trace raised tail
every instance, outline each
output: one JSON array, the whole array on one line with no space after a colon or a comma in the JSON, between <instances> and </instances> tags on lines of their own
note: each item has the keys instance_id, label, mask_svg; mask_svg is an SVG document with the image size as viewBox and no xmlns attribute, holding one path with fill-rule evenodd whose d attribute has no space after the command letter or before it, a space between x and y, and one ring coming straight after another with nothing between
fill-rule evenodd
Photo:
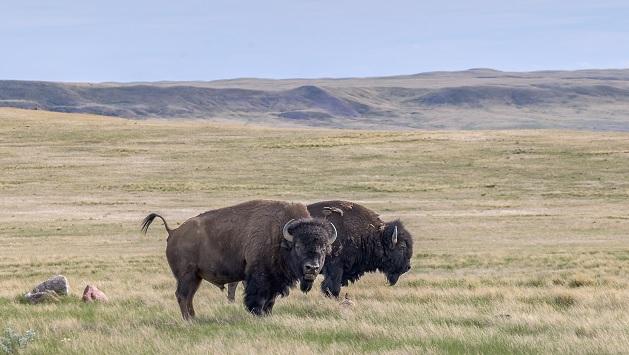
<instances>
[{"instance_id":1,"label":"raised tail","mask_svg":"<svg viewBox=\"0 0 629 355\"><path fill-rule=\"evenodd\" d=\"M171 230L168 225L165 219L161 216L155 213L151 213L144 219L142 223L141 230L146 234L150 225L156 217L158 217L162 220L167 231L170 236L170 234Z\"/></svg>"}]
</instances>

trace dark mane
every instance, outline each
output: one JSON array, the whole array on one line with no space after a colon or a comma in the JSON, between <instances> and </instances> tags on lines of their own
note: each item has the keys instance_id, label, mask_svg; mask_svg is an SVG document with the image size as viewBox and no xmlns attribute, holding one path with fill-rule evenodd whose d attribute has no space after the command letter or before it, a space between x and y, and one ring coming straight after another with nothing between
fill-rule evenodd
<instances>
[{"instance_id":1,"label":"dark mane","mask_svg":"<svg viewBox=\"0 0 629 355\"><path fill-rule=\"evenodd\" d=\"M381 240L381 231L375 231L372 233L361 236L360 252L353 255L354 257L352 266L343 273L342 285L346 286L350 282L355 282L367 272L374 272L378 270L384 253L383 246Z\"/></svg>"}]
</instances>

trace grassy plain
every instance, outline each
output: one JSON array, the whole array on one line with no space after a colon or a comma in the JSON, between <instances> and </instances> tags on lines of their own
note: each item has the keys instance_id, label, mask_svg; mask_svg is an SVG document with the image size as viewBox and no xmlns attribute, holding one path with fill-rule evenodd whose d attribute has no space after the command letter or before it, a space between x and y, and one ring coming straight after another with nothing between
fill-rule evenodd
<instances>
[{"instance_id":1,"label":"grassy plain","mask_svg":"<svg viewBox=\"0 0 629 355\"><path fill-rule=\"evenodd\" d=\"M313 352L444 353L624 353L629 345L629 134L558 131L478 131L454 132L278 129L194 121L133 121L92 116L0 109L0 325L23 331L32 328L39 334L25 353L187 353L309 353ZM382 274L371 274L345 289L356 304L347 309L315 292L304 295L294 290L288 298L278 300L272 317L256 318L246 313L238 295L236 304L227 304L224 293L204 282L195 300L198 320L190 324L182 321L174 297L174 282L164 256L166 233L157 222L145 237L139 233L139 221L152 210L163 213L172 226L203 211L255 198L268 198L307 202L335 198L358 201L380 212L384 220L400 217L416 237L412 270L394 287L387 287ZM42 280L60 272L71 281L72 295L59 304L25 305L16 298ZM95 284L113 300L107 305L82 305L79 296L86 283Z\"/></svg>"}]
</instances>

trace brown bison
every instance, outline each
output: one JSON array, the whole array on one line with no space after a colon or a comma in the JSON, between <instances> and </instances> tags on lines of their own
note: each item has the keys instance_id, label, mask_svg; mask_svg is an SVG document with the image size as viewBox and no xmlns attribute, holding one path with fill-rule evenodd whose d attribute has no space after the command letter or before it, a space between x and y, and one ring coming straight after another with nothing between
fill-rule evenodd
<instances>
[{"instance_id":1,"label":"brown bison","mask_svg":"<svg viewBox=\"0 0 629 355\"><path fill-rule=\"evenodd\" d=\"M166 256L171 269L177 281L176 296L184 319L194 318L193 297L203 279L223 289L226 283L246 281L244 302L247 309L255 315L271 314L277 295L286 296L298 280L303 293L310 290L315 279L324 264L325 258L337 236L336 228L328 221L318 218L312 218L305 205L274 201L257 200L206 212L189 219L176 229L170 229L163 217L151 212L145 219L141 228L145 232L156 217L162 218L168 234Z\"/></svg>"},{"instance_id":2,"label":"brown bison","mask_svg":"<svg viewBox=\"0 0 629 355\"><path fill-rule=\"evenodd\" d=\"M394 285L402 274L410 270L410 261L413 250L413 238L400 221L383 222L375 212L359 204L346 201L325 201L308 205L308 211L314 217L325 217L337 227L339 236L333 245L321 272L325 276L320 288L324 294L330 296L339 297L341 286L347 286L349 282L354 282L367 272L381 271L385 274L390 285ZM237 283L228 284L228 299L233 302Z\"/></svg>"}]
</instances>

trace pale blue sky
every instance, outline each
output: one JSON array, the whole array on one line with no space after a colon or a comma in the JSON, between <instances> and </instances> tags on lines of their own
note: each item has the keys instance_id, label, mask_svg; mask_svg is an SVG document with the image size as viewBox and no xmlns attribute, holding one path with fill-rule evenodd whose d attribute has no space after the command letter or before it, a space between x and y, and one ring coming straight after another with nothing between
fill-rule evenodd
<instances>
[{"instance_id":1,"label":"pale blue sky","mask_svg":"<svg viewBox=\"0 0 629 355\"><path fill-rule=\"evenodd\" d=\"M66 81L92 81L208 80L239 77L336 77L405 74L437 70L457 70L480 67L522 71L548 69L629 68L629 1L496 1L423 1L319 0L197 1L187 0L169 1L2 0L0 4L0 79L20 79Z\"/></svg>"}]
</instances>

